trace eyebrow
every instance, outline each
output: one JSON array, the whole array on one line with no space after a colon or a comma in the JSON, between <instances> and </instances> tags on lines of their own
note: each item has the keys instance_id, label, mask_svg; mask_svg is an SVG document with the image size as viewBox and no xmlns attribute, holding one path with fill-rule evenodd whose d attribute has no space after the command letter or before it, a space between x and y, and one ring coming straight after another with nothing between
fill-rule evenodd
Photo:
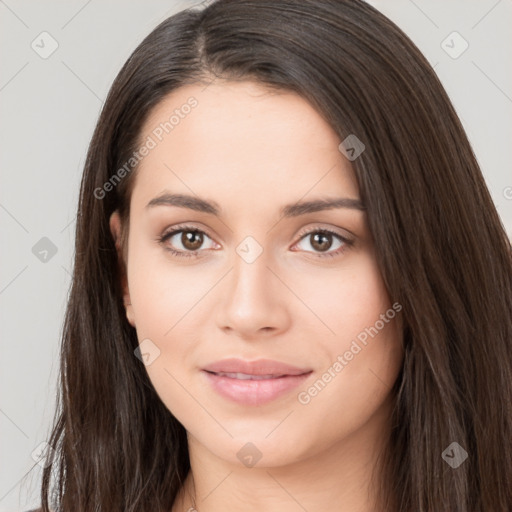
<instances>
[{"instance_id":1,"label":"eyebrow","mask_svg":"<svg viewBox=\"0 0 512 512\"><path fill-rule=\"evenodd\" d=\"M295 217L306 214L326 210L341 208L353 209L362 211L366 209L359 199L351 198L320 198L308 201L301 201L281 207L280 211L281 217ZM159 206L172 206L185 208L217 216L220 216L221 208L215 201L210 201L197 197L184 194L176 194L164 193L159 196L152 199L145 207L148 208Z\"/></svg>"}]
</instances>

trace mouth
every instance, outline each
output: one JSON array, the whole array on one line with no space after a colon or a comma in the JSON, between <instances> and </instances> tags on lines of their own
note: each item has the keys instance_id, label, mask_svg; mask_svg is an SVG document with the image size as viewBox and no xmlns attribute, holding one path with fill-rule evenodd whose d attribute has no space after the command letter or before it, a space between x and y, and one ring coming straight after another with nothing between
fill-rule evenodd
<instances>
[{"instance_id":1,"label":"mouth","mask_svg":"<svg viewBox=\"0 0 512 512\"><path fill-rule=\"evenodd\" d=\"M254 374L238 372L216 372L204 370L202 372L211 386L219 395L228 400L242 405L255 406L259 406L270 402L290 392L304 382L312 372L312 369L303 373L289 374L276 373L262 374Z\"/></svg>"},{"instance_id":2,"label":"mouth","mask_svg":"<svg viewBox=\"0 0 512 512\"><path fill-rule=\"evenodd\" d=\"M278 361L267 359L261 359L250 361L238 358L230 358L217 361L204 367L203 370L217 374L241 374L251 376L261 376L267 378L275 378L283 376L294 376L303 374L311 371L311 368L302 368Z\"/></svg>"},{"instance_id":3,"label":"mouth","mask_svg":"<svg viewBox=\"0 0 512 512\"><path fill-rule=\"evenodd\" d=\"M289 376L285 374L274 375L276 374L263 375L259 375L240 373L213 372L207 372L218 376L225 377L242 380L258 380L271 379Z\"/></svg>"}]
</instances>

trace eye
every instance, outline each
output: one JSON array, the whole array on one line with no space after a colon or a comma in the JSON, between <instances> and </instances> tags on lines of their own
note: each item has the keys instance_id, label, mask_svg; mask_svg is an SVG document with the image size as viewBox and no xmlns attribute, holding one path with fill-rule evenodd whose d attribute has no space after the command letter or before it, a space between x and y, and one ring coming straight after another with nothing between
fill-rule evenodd
<instances>
[{"instance_id":1,"label":"eye","mask_svg":"<svg viewBox=\"0 0 512 512\"><path fill-rule=\"evenodd\" d=\"M340 255L353 245L353 241L332 230L323 228L315 228L302 234L301 239L297 245L304 241L310 240L309 245L311 246L318 257L332 257ZM337 239L339 244L336 251L329 251L333 244L333 239Z\"/></svg>"},{"instance_id":2,"label":"eye","mask_svg":"<svg viewBox=\"0 0 512 512\"><path fill-rule=\"evenodd\" d=\"M214 248L213 240L203 231L193 226L187 225L180 225L159 237L157 241L164 246L165 250L169 251L173 256L182 257L190 257L199 258L205 239L209 239L213 245L210 249ZM318 257L332 257L343 254L354 242L346 237L332 230L324 228L314 228L301 234L301 238L295 246L309 239L309 244ZM329 251L333 244L333 239L338 239L338 247L333 251ZM313 252L306 249L307 252Z\"/></svg>"},{"instance_id":3,"label":"eye","mask_svg":"<svg viewBox=\"0 0 512 512\"><path fill-rule=\"evenodd\" d=\"M205 232L193 226L181 225L182 226L177 226L171 231L158 238L158 242L165 246L165 249L175 256L180 257L198 257L201 248L206 238L211 239ZM179 245L177 249L173 248L176 244ZM172 242L172 244L168 244L167 241Z\"/></svg>"}]
</instances>

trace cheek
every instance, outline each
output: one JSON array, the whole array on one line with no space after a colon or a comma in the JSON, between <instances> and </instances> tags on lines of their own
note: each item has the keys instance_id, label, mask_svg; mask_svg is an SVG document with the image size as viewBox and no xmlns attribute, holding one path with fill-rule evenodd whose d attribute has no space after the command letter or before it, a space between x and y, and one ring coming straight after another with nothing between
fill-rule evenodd
<instances>
[{"instance_id":1,"label":"cheek","mask_svg":"<svg viewBox=\"0 0 512 512\"><path fill-rule=\"evenodd\" d=\"M319 416L325 418L326 429L336 436L340 429L349 431L357 428L373 414L386 399L399 374L403 359L401 340L397 320L399 305L392 305L377 265L372 255L362 255L351 268L346 268L336 278L326 281L321 288L313 288L309 281L308 304L315 311L322 322L322 331L325 335L314 337L317 341L316 352L323 354L324 364L319 370L316 379L309 388L303 388L300 400L304 417L312 421ZM304 283L309 278L303 277Z\"/></svg>"},{"instance_id":2,"label":"cheek","mask_svg":"<svg viewBox=\"0 0 512 512\"><path fill-rule=\"evenodd\" d=\"M140 344L149 339L151 349L156 356L146 368L148 376L161 400L181 423L189 421L190 410L195 411L196 404L187 390L192 389L188 374L184 373L184 368L190 369L195 363L193 353L198 336L197 323L192 316L197 313L194 309L207 289L204 283L208 281L208 276L200 277L196 272L173 265L157 251L136 247L130 255L128 270L128 280L137 336Z\"/></svg>"},{"instance_id":3,"label":"cheek","mask_svg":"<svg viewBox=\"0 0 512 512\"><path fill-rule=\"evenodd\" d=\"M328 271L324 268L309 268L308 272L295 269L293 276L288 274L287 279L294 283L294 292L309 308L313 314L303 317L308 320L312 329L315 325L322 339L329 340L330 351L342 349L346 341L351 339L367 327L373 325L381 313L385 312L391 306L388 294L376 263L371 253L367 252L359 252L356 257L349 259L337 269Z\"/></svg>"},{"instance_id":4,"label":"cheek","mask_svg":"<svg viewBox=\"0 0 512 512\"><path fill-rule=\"evenodd\" d=\"M171 261L163 249L153 249L141 247L133 250L129 260L128 269L128 279L131 301L135 315L136 328L139 334L149 337L150 333L158 338L164 339L172 334L172 330L185 315L190 323L190 315L194 315L194 308L214 282L214 277L207 269L201 270L200 266L194 267L181 266Z\"/></svg>"},{"instance_id":5,"label":"cheek","mask_svg":"<svg viewBox=\"0 0 512 512\"><path fill-rule=\"evenodd\" d=\"M157 348L159 355L146 369L156 389L166 404L172 403L164 397L172 397L172 402L179 408L180 397L187 399L177 381L184 383L191 375L184 373L197 365L197 352L201 329L206 322L204 305L209 298L208 294L219 277L210 268L197 266L181 266L171 261L163 249L148 248L141 245L132 249L128 263L128 280L136 330L139 343L148 338Z\"/></svg>"}]
</instances>

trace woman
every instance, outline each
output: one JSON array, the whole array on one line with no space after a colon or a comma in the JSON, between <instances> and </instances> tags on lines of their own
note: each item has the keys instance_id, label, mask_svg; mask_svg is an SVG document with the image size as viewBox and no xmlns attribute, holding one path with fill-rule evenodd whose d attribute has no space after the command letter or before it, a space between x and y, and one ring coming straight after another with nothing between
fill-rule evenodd
<instances>
[{"instance_id":1,"label":"woman","mask_svg":"<svg viewBox=\"0 0 512 512\"><path fill-rule=\"evenodd\" d=\"M82 181L77 223L75 264L62 345L60 406L49 443L55 451L43 476L43 509L125 511L238 510L435 511L494 512L512 509L512 269L511 248L459 119L433 70L411 41L390 21L365 2L350 0L219 0L202 11L186 10L164 21L136 49L114 81L92 139ZM58 474L52 494L52 474Z\"/></svg>"}]
</instances>

